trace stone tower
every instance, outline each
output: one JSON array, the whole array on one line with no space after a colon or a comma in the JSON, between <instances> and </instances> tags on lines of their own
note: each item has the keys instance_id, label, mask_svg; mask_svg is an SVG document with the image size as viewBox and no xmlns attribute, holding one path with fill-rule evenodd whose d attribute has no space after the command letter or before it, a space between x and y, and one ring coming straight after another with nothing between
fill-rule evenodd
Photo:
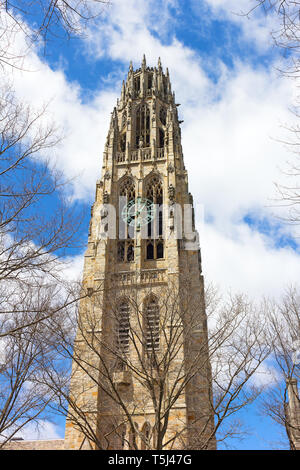
<instances>
[{"instance_id":1,"label":"stone tower","mask_svg":"<svg viewBox=\"0 0 300 470\"><path fill-rule=\"evenodd\" d=\"M130 63L126 82L123 81L121 96L113 110L103 156L102 177L97 181L95 201L92 207L88 243L85 259L82 290L88 295L80 302L77 337L75 342L65 442L66 449L214 449L211 381L200 252L197 233L194 226L193 200L188 190L188 181L182 153L180 124L175 96L172 92L168 69L164 72L159 58L157 67L148 67L144 55L140 69L134 70Z\"/></svg>"}]
</instances>

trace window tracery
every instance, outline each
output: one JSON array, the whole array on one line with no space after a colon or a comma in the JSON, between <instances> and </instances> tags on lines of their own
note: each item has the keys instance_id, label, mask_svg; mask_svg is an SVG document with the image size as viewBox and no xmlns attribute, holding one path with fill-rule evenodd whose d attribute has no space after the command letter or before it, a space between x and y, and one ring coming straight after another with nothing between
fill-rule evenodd
<instances>
[{"instance_id":1,"label":"window tracery","mask_svg":"<svg viewBox=\"0 0 300 470\"><path fill-rule=\"evenodd\" d=\"M140 144L141 141L144 147L149 147L150 145L150 112L149 108L146 104L142 104L137 108L136 115L136 148L139 148Z\"/></svg>"},{"instance_id":2,"label":"window tracery","mask_svg":"<svg viewBox=\"0 0 300 470\"><path fill-rule=\"evenodd\" d=\"M162 238L163 236L163 192L162 183L159 175L155 175L147 182L146 189L146 198L154 204L155 208L155 215L154 219L150 220L147 226L147 235L148 239L146 242L146 260L157 259L164 258L164 243Z\"/></svg>"},{"instance_id":3,"label":"window tracery","mask_svg":"<svg viewBox=\"0 0 300 470\"><path fill-rule=\"evenodd\" d=\"M124 132L120 135L119 144L120 150L121 152L125 152L126 148L126 132Z\"/></svg>"},{"instance_id":4,"label":"window tracery","mask_svg":"<svg viewBox=\"0 0 300 470\"><path fill-rule=\"evenodd\" d=\"M161 123L164 125L166 124L166 119L167 115L165 107L161 107L160 109L160 113L159 115Z\"/></svg>"},{"instance_id":5,"label":"window tracery","mask_svg":"<svg viewBox=\"0 0 300 470\"><path fill-rule=\"evenodd\" d=\"M117 258L118 262L129 262L134 261L135 245L133 237L134 237L134 220L129 218L131 217L128 213L128 209L130 202L134 203L135 199L135 186L134 181L130 178L126 178L123 182L120 187L119 194L120 197L119 202L120 205L119 210L119 240L117 244Z\"/></svg>"}]
</instances>

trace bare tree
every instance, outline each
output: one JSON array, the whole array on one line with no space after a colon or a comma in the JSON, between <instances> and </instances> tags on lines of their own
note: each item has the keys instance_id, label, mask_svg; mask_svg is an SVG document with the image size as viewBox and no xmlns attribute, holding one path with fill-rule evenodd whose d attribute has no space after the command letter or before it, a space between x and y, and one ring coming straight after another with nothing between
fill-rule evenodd
<instances>
[{"instance_id":1,"label":"bare tree","mask_svg":"<svg viewBox=\"0 0 300 470\"><path fill-rule=\"evenodd\" d=\"M299 291L294 287L290 287L280 302L274 302L269 305L267 319L269 341L272 345L272 356L274 367L274 385L264 393L262 401L262 413L268 416L275 422L283 427L289 444L290 449L300 448L300 403L297 388L297 382L300 376L300 361L299 357L300 345L300 296Z\"/></svg>"},{"instance_id":2,"label":"bare tree","mask_svg":"<svg viewBox=\"0 0 300 470\"><path fill-rule=\"evenodd\" d=\"M0 0L0 36L1 40L0 53L0 64L19 68L23 68L23 59L34 44L42 42L46 49L47 43L51 38L59 38L68 39L74 36L82 36L85 32L87 23L93 21L103 13L103 6L109 4L109 0L40 0L36 1L20 0ZM22 50L16 51L13 44L15 40L16 36L20 32L24 34L26 43Z\"/></svg>"},{"instance_id":3,"label":"bare tree","mask_svg":"<svg viewBox=\"0 0 300 470\"><path fill-rule=\"evenodd\" d=\"M298 76L299 70L300 35L299 11L300 9L300 2L295 0L251 0L252 8L247 12L242 12L248 16L250 16L255 10L263 12L266 15L273 15L277 20L276 25L270 32L276 46L287 52L286 57L290 57L290 67L285 69L287 73L291 73Z\"/></svg>"},{"instance_id":4,"label":"bare tree","mask_svg":"<svg viewBox=\"0 0 300 470\"><path fill-rule=\"evenodd\" d=\"M282 52L284 59L278 70L282 76L287 77L294 81L295 89L298 90L298 81L300 74L300 23L299 19L300 15L300 2L293 0L251 0L250 5L252 5L250 10L241 14L251 17L254 12L258 12L269 15L275 19L275 24L270 34L277 49ZM282 126L287 132L287 137L284 139L278 139L293 155L286 165L282 172L287 179L287 183L275 183L278 196L279 205L286 208L286 216L279 217L285 222L292 225L299 225L300 221L300 186L299 182L300 170L299 152L300 142L300 128L298 123L299 117L299 94L295 92L295 97L294 102L290 104L292 116L295 123L291 125L286 125Z\"/></svg>"},{"instance_id":5,"label":"bare tree","mask_svg":"<svg viewBox=\"0 0 300 470\"><path fill-rule=\"evenodd\" d=\"M55 0L23 1L0 0L0 62L3 75L0 97L0 334L1 346L6 351L2 355L0 371L1 392L0 397L0 433L7 439L31 420L39 421L45 414L49 398L44 392L45 388L36 381L34 388L29 386L38 376L37 371L46 367L44 359L49 357L50 338L45 336L44 322L51 317L57 322L60 314L66 308L72 309L77 300L86 294L75 285L66 281L64 271L67 265L66 257L71 249L82 247L80 229L83 216L76 208L64 200L64 193L68 184L47 158L48 154L59 148L61 133L49 120L46 106L36 109L17 100L13 86L6 81L10 67L26 69L24 60L33 45L43 43L45 48L49 39L59 37L64 39L83 34L88 21L95 19L101 12L106 0L81 0L75 1ZM22 48L18 48L20 33L22 37Z\"/></svg>"},{"instance_id":6,"label":"bare tree","mask_svg":"<svg viewBox=\"0 0 300 470\"><path fill-rule=\"evenodd\" d=\"M66 266L64 255L69 248L78 245L78 231L80 227L80 215L64 203L63 199L59 202L59 191L65 187L66 183L58 173L44 160L38 160L42 152L46 152L59 142L56 129L50 124L45 123L45 108L35 112L27 106L15 101L14 93L9 86L1 90L0 102L1 139L0 144L0 296L0 334L1 342L0 389L0 424L1 446L31 421L38 422L46 416L46 407L50 398L46 389L42 385L34 384L34 378L46 363L46 358L50 354L42 324L44 319L56 315L67 305L71 305L77 300L68 283L64 281L63 272ZM43 210L43 204L51 204L51 199L54 195L58 202L53 213Z\"/></svg>"},{"instance_id":7,"label":"bare tree","mask_svg":"<svg viewBox=\"0 0 300 470\"><path fill-rule=\"evenodd\" d=\"M82 303L76 317L77 331L75 346L68 331L49 324L58 335L59 354L73 362L70 390L65 373L63 382L53 371L54 367L44 371L41 383L47 383L57 400L50 405L67 416L67 423L72 424L82 434L82 446L103 449L113 448L150 449L181 448L209 449L214 447L216 439L223 442L230 437L242 437L243 430L239 421L232 419L239 410L256 399L263 388L255 384L254 375L271 350L264 338L264 326L260 320L259 312L244 296L232 296L226 303L212 288L207 295L207 306L210 326L207 340L206 322L188 288L178 290L174 284L160 288L149 284L147 297L151 303L146 305L141 301L139 289L119 289L117 297L114 288L104 300L102 294L91 295L88 302ZM193 411L188 418L177 415L175 410L182 402L184 393L192 402L187 404ZM148 417L150 408L153 418L146 430L138 425L136 415L144 414ZM65 314L71 323L75 320ZM103 324L100 318L103 311Z\"/></svg>"},{"instance_id":8,"label":"bare tree","mask_svg":"<svg viewBox=\"0 0 300 470\"><path fill-rule=\"evenodd\" d=\"M30 295L32 287L48 289L50 284L54 285L64 281L61 274L66 265L62 261L68 249L79 245L79 238L81 219L79 212L66 204L59 193L67 186L61 175L45 161L41 160L41 153L47 151L59 142L56 130L51 124L44 123L46 108L36 112L16 101L10 87L1 91L0 100L1 138L0 143L0 175L1 179L0 194L0 283L1 296L0 305L0 314L22 312L22 306L26 297L26 288ZM52 198L56 197L53 211L44 209L48 204L51 208ZM33 304L30 309L35 310Z\"/></svg>"},{"instance_id":9,"label":"bare tree","mask_svg":"<svg viewBox=\"0 0 300 470\"><path fill-rule=\"evenodd\" d=\"M24 329L24 325L32 321L33 315L28 312L12 317L8 315L1 316L0 323L1 331L7 333L0 341L0 449L16 435L23 431L29 423L39 425L40 421L48 417L47 405L51 398L49 391L42 385L36 383L35 377L39 376L41 369L47 366L48 360L51 354L50 342L45 341L45 335L42 339L39 331L42 327L41 322L36 322L31 326ZM27 304L31 302L28 295ZM34 314L35 321L38 315Z\"/></svg>"}]
</instances>

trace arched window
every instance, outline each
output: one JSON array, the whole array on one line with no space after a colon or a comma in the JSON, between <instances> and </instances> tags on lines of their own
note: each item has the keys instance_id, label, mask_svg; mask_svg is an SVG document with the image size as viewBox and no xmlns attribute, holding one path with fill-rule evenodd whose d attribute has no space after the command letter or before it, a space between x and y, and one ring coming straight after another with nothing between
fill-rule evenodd
<instances>
[{"instance_id":1,"label":"arched window","mask_svg":"<svg viewBox=\"0 0 300 470\"><path fill-rule=\"evenodd\" d=\"M128 242L127 247L127 261L129 262L134 260L134 245L133 240L132 242Z\"/></svg>"},{"instance_id":2,"label":"arched window","mask_svg":"<svg viewBox=\"0 0 300 470\"><path fill-rule=\"evenodd\" d=\"M134 443L134 439L135 441L136 446L138 446L137 437L139 433L139 427L137 423L135 421L134 426L134 432L130 427L129 436L129 449L131 450L135 449Z\"/></svg>"},{"instance_id":3,"label":"arched window","mask_svg":"<svg viewBox=\"0 0 300 470\"><path fill-rule=\"evenodd\" d=\"M116 351L118 360L117 361L117 370L124 370L126 365L126 359L128 355L129 351L129 342L130 320L130 309L128 301L124 300L118 306L116 316Z\"/></svg>"},{"instance_id":4,"label":"arched window","mask_svg":"<svg viewBox=\"0 0 300 470\"><path fill-rule=\"evenodd\" d=\"M135 197L135 187L134 182L132 178L126 178L122 183L120 187L119 194L120 198L119 201L120 205L119 210L119 232L118 230L119 239L123 239L118 241L117 250L117 258L118 262L129 262L134 261L134 251L135 247L133 238L134 238L135 219L132 215L134 214L134 207L132 211L130 211L130 205L134 206Z\"/></svg>"},{"instance_id":5,"label":"arched window","mask_svg":"<svg viewBox=\"0 0 300 470\"><path fill-rule=\"evenodd\" d=\"M159 115L161 123L164 125L166 124L166 117L167 115L165 107L161 107L160 109L160 113Z\"/></svg>"},{"instance_id":6,"label":"arched window","mask_svg":"<svg viewBox=\"0 0 300 470\"><path fill-rule=\"evenodd\" d=\"M126 148L126 132L125 132L121 134L119 142L120 146L120 150L121 152L125 152Z\"/></svg>"},{"instance_id":7,"label":"arched window","mask_svg":"<svg viewBox=\"0 0 300 470\"><path fill-rule=\"evenodd\" d=\"M148 260L153 259L154 259L154 246L152 241L148 241L150 242L147 242L147 258Z\"/></svg>"},{"instance_id":8,"label":"arched window","mask_svg":"<svg viewBox=\"0 0 300 470\"><path fill-rule=\"evenodd\" d=\"M145 301L145 310L144 314L145 322L145 349L146 353L150 354L154 353L159 350L160 344L159 318L159 306L156 297L152 297Z\"/></svg>"},{"instance_id":9,"label":"arched window","mask_svg":"<svg viewBox=\"0 0 300 470\"><path fill-rule=\"evenodd\" d=\"M133 178L126 178L122 183L120 187L120 193L119 191L120 196L125 196L128 202L135 199L135 188L134 181L131 179Z\"/></svg>"},{"instance_id":10,"label":"arched window","mask_svg":"<svg viewBox=\"0 0 300 470\"><path fill-rule=\"evenodd\" d=\"M164 257L164 247L162 242L160 240L157 244L157 259L160 259Z\"/></svg>"},{"instance_id":11,"label":"arched window","mask_svg":"<svg viewBox=\"0 0 300 470\"><path fill-rule=\"evenodd\" d=\"M165 134L163 129L159 128L159 148L163 148L164 146L164 139L165 141L164 136Z\"/></svg>"},{"instance_id":12,"label":"arched window","mask_svg":"<svg viewBox=\"0 0 300 470\"><path fill-rule=\"evenodd\" d=\"M155 218L149 217L149 221L147 227L147 232L148 240L146 243L146 259L150 260L151 259L163 258L164 250L164 243L162 238L163 234L163 189L161 180L159 175L154 175L149 180L146 185L146 198L154 204L155 208Z\"/></svg>"},{"instance_id":13,"label":"arched window","mask_svg":"<svg viewBox=\"0 0 300 470\"><path fill-rule=\"evenodd\" d=\"M136 148L143 147L150 147L150 112L149 107L145 104L138 106L136 113Z\"/></svg>"}]
</instances>

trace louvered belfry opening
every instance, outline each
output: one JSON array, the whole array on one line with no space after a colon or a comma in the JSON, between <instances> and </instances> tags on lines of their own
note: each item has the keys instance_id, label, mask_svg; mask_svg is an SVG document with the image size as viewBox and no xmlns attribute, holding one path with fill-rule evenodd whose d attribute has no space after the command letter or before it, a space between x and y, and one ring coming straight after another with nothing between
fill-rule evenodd
<instances>
[{"instance_id":1,"label":"louvered belfry opening","mask_svg":"<svg viewBox=\"0 0 300 470\"><path fill-rule=\"evenodd\" d=\"M160 342L159 319L159 307L156 298L151 298L146 302L145 309L145 350L150 354L159 350L160 346Z\"/></svg>"},{"instance_id":2,"label":"louvered belfry opening","mask_svg":"<svg viewBox=\"0 0 300 470\"><path fill-rule=\"evenodd\" d=\"M129 343L130 321L130 310L128 302L124 301L124 302L120 303L118 308L117 315L117 353L118 359L117 370L125 370L126 360L129 353Z\"/></svg>"}]
</instances>

